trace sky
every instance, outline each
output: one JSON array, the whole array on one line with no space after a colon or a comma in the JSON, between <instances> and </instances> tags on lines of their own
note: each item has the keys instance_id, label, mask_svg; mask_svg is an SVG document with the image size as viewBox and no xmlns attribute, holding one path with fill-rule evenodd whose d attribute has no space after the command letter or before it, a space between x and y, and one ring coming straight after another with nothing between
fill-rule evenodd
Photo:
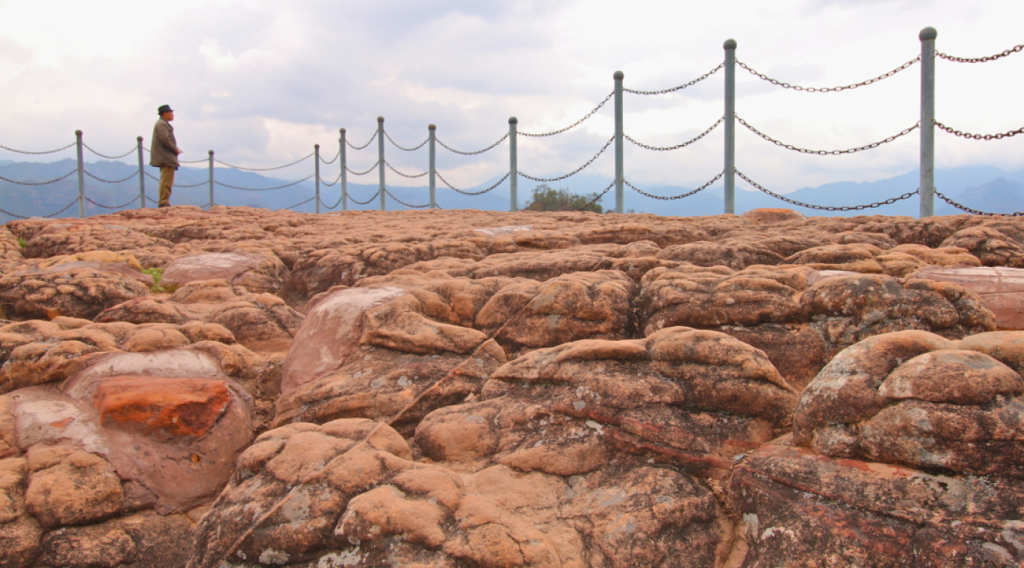
<instances>
[{"instance_id":1,"label":"sky","mask_svg":"<svg viewBox=\"0 0 1024 568\"><path fill-rule=\"evenodd\" d=\"M158 105L169 104L176 110L175 131L185 160L201 160L211 148L221 161L249 167L272 167L304 157L319 143L326 159L337 153L340 127L355 145L368 141L382 115L389 136L409 148L427 139L427 124L437 124L437 139L459 150L478 150L502 138L513 115L521 132L542 133L563 128L584 116L613 90L613 72L623 71L625 88L655 91L683 84L718 66L724 58L723 41L737 40L736 58L764 74L796 85L823 87L855 83L893 70L921 53L918 32L927 25L938 29L937 50L964 58L991 55L1023 43L1024 2L1017 0L844 0L622 1L334 0L180 0L170 3L111 0L42 0L35 2L0 0L0 145L27 151L49 150L71 143L78 128L91 148L109 155L124 153L140 135L148 145ZM920 64L875 84L839 93L808 93L778 88L737 67L736 114L784 143L811 149L844 149L877 142L919 121ZM917 131L873 150L845 156L808 156L776 147L737 125L737 168L768 188L782 193L835 181L871 181L900 175L918 167L919 137ZM979 133L1007 132L1024 126L1024 52L982 65L936 61L936 119L960 130ZM692 87L659 97L624 94L624 132L648 145L669 146L694 138L724 114L724 75L721 71ZM681 151L653 152L625 143L625 178L638 186L698 187L723 169L722 127ZM539 178L563 175L583 165L615 132L611 101L581 125L558 136L518 139L519 171ZM998 141L967 141L936 131L936 166L991 165L1007 170L1024 168L1024 135ZM505 143L484 154L465 158L437 148L437 169L456 187L470 187L504 175L510 167ZM404 153L388 143L385 159L400 172L417 173L427 170L427 149ZM376 142L363 151L348 150L348 167L361 172L376 162ZM585 171L614 178L613 146ZM29 157L0 149L0 160L51 160L74 156L73 151ZM304 178L313 164L309 161L276 173L281 178ZM425 178L407 179L388 172L389 185L424 185ZM374 183L373 175L348 177L351 183ZM537 184L520 179L520 192Z\"/></svg>"}]
</instances>

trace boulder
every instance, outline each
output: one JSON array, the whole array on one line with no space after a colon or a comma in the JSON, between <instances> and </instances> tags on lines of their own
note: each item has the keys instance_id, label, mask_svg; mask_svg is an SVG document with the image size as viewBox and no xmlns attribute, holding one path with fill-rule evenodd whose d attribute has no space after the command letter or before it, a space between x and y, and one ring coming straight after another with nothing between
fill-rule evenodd
<instances>
[{"instance_id":1,"label":"boulder","mask_svg":"<svg viewBox=\"0 0 1024 568\"><path fill-rule=\"evenodd\" d=\"M951 283L962 287L979 297L988 309L994 313L996 326L1002 330L1015 330L1024 329L1024 269L1000 267L984 267L960 268L937 266L927 266L908 275L908 279L920 279Z\"/></svg>"},{"instance_id":2,"label":"boulder","mask_svg":"<svg viewBox=\"0 0 1024 568\"><path fill-rule=\"evenodd\" d=\"M213 280L223 280L232 286L240 286L253 293L273 293L280 289L288 275L288 270L280 259L270 251L261 254L253 252L200 253L176 258L165 266L163 272L162 286L175 289L191 282Z\"/></svg>"},{"instance_id":3,"label":"boulder","mask_svg":"<svg viewBox=\"0 0 1024 568\"><path fill-rule=\"evenodd\" d=\"M90 319L105 309L128 300L149 295L149 288L135 277L104 269L71 264L55 267L57 271L48 271L37 273L25 272L0 275L0 303L8 317L23 319L36 318L51 319L60 316Z\"/></svg>"}]
</instances>

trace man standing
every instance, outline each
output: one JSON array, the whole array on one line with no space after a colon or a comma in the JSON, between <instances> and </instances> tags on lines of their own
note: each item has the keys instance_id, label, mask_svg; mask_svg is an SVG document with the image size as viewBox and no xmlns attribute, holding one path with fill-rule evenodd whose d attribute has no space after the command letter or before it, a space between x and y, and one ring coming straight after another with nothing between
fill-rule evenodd
<instances>
[{"instance_id":1,"label":"man standing","mask_svg":"<svg viewBox=\"0 0 1024 568\"><path fill-rule=\"evenodd\" d=\"M180 166L177 156L183 152L177 147L173 129L170 123L174 118L174 113L169 105L161 105L157 111L161 118L156 122L151 142L150 152L151 156L150 165L160 168L159 197L158 207L169 207L176 169Z\"/></svg>"}]
</instances>

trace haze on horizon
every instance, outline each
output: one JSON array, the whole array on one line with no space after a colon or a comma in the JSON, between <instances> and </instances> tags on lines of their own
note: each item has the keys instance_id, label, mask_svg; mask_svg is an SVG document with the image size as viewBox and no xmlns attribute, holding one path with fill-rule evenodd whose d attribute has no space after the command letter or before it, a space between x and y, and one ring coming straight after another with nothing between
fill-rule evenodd
<instances>
[{"instance_id":1,"label":"haze on horizon","mask_svg":"<svg viewBox=\"0 0 1024 568\"><path fill-rule=\"evenodd\" d=\"M0 0L0 81L6 112L0 115L0 145L36 152L67 145L81 128L89 145L104 153L121 154L141 135L148 141L158 105L168 103L176 110L175 128L186 159L203 159L210 148L225 162L259 168L283 164L307 155L318 142L327 158L337 151L338 127L346 127L350 141L361 145L373 134L378 114L386 117L385 129L400 144L411 147L426 139L428 123L436 123L440 140L463 151L486 147L507 132L509 116L518 116L520 132L545 132L564 127L586 114L613 89L612 72L623 70L627 89L662 89L686 83L721 63L725 38L738 41L737 58L774 78L806 86L842 86L883 74L920 54L919 30L928 25L938 29L937 50L962 57L988 56L1023 43L1024 3L1002 0L970 4L949 0L902 1L868 0L737 1L727 4L641 0L630 3L563 1L474 2L470 0L340 1L313 0L286 5L264 0L187 0L165 5L118 0L26 3ZM918 121L920 65L874 85L830 95L780 89L737 68L737 114L784 143L814 149L843 149L876 142ZM774 147L737 124L737 167L780 193L836 181L869 181L901 175L918 166L918 132L877 149L850 156L807 156ZM985 65L937 61L937 120L976 134L1004 132L1024 126L1020 95L1024 87L1024 52ZM673 145L696 136L723 115L722 72L695 86L668 96L625 96L625 133L650 145ZM722 170L722 128L684 150L655 153L626 144L626 178L638 185L699 186ZM588 160L614 132L611 103L578 128L553 138L519 138L519 169L535 176L562 175ZM1024 167L1024 135L1000 141L965 141L937 131L937 168L984 164L1010 170ZM452 184L466 188L503 175L508 169L507 145L469 159L438 148L438 166ZM426 151L404 153L388 145L387 160L408 173L426 170ZM376 160L375 145L361 152L349 151L349 166L362 171ZM613 176L612 152L606 152L588 171ZM54 160L74 153L29 157L0 150L0 160ZM408 180L389 173L389 185L422 185L422 179Z\"/></svg>"}]
</instances>

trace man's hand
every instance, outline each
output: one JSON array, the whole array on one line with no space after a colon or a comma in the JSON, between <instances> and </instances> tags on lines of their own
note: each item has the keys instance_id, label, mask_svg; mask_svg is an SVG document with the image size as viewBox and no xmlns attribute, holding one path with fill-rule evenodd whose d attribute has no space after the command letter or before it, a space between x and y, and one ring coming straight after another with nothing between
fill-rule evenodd
<instances>
[{"instance_id":1,"label":"man's hand","mask_svg":"<svg viewBox=\"0 0 1024 568\"><path fill-rule=\"evenodd\" d=\"M179 149L177 149L177 154L179 154L179 156L182 152L183 154L183 150Z\"/></svg>"}]
</instances>

